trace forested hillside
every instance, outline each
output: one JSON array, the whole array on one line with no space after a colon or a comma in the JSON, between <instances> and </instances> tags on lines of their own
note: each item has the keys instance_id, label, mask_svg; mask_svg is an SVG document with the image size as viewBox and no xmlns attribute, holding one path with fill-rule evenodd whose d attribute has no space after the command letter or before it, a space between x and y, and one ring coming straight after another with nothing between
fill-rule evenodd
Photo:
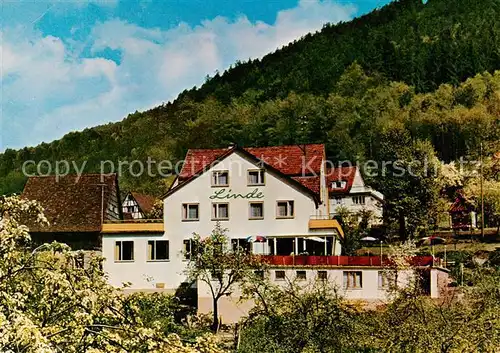
<instances>
[{"instance_id":1,"label":"forested hillside","mask_svg":"<svg viewBox=\"0 0 500 353\"><path fill-rule=\"evenodd\" d=\"M226 72L209 79L202 87L183 92L175 101L144 112L135 112L122 121L69 134L58 141L16 151L8 150L0 156L0 194L21 191L25 181L20 169L25 160L51 160L87 161L85 172L97 171L102 160L178 160L182 158L187 148L225 146L232 141L247 146L316 142L326 143L329 157L335 160L360 160L385 158L383 146L390 136L398 141L402 139L430 141L440 159L448 161L469 155L477 155L479 142L485 142L487 151L494 151L499 140L500 97L500 63L500 0L430 0L425 5L419 0L400 0L353 21L325 27L320 33L309 35L259 60L237 64ZM166 187L165 179L144 177L136 178L124 174L121 188L160 194Z\"/></svg>"}]
</instances>

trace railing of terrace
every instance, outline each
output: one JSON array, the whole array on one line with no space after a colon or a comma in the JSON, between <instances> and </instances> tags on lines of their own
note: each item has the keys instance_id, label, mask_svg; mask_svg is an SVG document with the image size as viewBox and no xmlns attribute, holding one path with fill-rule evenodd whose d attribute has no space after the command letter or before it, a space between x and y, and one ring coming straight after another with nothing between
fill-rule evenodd
<instances>
[{"instance_id":1,"label":"railing of terrace","mask_svg":"<svg viewBox=\"0 0 500 353\"><path fill-rule=\"evenodd\" d=\"M384 256L383 257L377 256L315 256L301 255L293 256L265 255L261 257L263 262L273 266L374 266L378 267L391 265L392 261L390 257ZM410 259L411 265L420 267L425 266L432 266L440 263L439 259L435 259L431 256L417 256Z\"/></svg>"}]
</instances>

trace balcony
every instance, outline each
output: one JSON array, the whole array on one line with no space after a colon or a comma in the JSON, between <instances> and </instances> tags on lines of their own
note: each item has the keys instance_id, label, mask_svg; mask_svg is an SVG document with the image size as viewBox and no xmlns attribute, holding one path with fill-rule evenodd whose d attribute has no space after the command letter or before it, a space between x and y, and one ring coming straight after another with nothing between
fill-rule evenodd
<instances>
[{"instance_id":1,"label":"balcony","mask_svg":"<svg viewBox=\"0 0 500 353\"><path fill-rule=\"evenodd\" d=\"M335 229L341 237L344 237L344 233L341 226L337 220L335 219L330 218L330 216L311 216L309 220L309 229L323 230L328 229Z\"/></svg>"},{"instance_id":2,"label":"balcony","mask_svg":"<svg viewBox=\"0 0 500 353\"><path fill-rule=\"evenodd\" d=\"M293 256L265 255L260 257L263 262L270 266L325 266L364 267L379 267L386 266L391 264L391 259L387 257L373 256L301 256L303 255ZM433 266L435 263L433 256L416 256L411 259L411 264L414 266Z\"/></svg>"},{"instance_id":3,"label":"balcony","mask_svg":"<svg viewBox=\"0 0 500 353\"><path fill-rule=\"evenodd\" d=\"M164 225L162 219L144 219L142 220L130 220L110 221L106 221L102 224L102 228L101 233L106 234L116 234L139 233L164 233Z\"/></svg>"}]
</instances>

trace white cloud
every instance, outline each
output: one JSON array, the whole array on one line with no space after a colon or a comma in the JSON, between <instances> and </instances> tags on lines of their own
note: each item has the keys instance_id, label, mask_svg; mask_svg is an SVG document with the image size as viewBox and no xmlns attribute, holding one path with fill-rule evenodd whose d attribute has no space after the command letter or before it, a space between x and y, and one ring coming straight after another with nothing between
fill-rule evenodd
<instances>
[{"instance_id":1,"label":"white cloud","mask_svg":"<svg viewBox=\"0 0 500 353\"><path fill-rule=\"evenodd\" d=\"M244 16L232 21L222 17L204 21L200 25L192 27L182 23L171 30L147 29L118 19L96 24L86 42L91 44L92 57L81 58L77 55L86 44L69 39L62 39L33 32L30 38L23 37L20 42L15 28L4 28L3 39L0 43L0 53L2 61L3 121L2 135L8 147L20 147L58 138L69 131L121 119L128 113L140 109L144 109L174 98L182 90L202 83L206 75L226 68L237 60L259 57L309 32L319 30L325 23L351 19L357 9L351 5L340 5L332 1L302 0L295 8L279 12L274 25L250 21ZM103 50L120 50L121 58L118 64L104 57Z\"/></svg>"}]
</instances>

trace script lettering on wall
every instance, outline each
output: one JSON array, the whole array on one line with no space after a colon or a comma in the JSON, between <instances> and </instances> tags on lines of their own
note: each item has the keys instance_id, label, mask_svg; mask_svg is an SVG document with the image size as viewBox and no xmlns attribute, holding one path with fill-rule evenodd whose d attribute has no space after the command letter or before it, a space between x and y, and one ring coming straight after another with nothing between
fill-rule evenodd
<instances>
[{"instance_id":1,"label":"script lettering on wall","mask_svg":"<svg viewBox=\"0 0 500 353\"><path fill-rule=\"evenodd\" d=\"M260 199L264 198L264 194L257 188L256 188L250 192L246 193L233 193L231 189L227 189L223 188L218 190L214 191L214 194L209 197L209 198L213 200L215 199L219 200L236 199Z\"/></svg>"}]
</instances>

